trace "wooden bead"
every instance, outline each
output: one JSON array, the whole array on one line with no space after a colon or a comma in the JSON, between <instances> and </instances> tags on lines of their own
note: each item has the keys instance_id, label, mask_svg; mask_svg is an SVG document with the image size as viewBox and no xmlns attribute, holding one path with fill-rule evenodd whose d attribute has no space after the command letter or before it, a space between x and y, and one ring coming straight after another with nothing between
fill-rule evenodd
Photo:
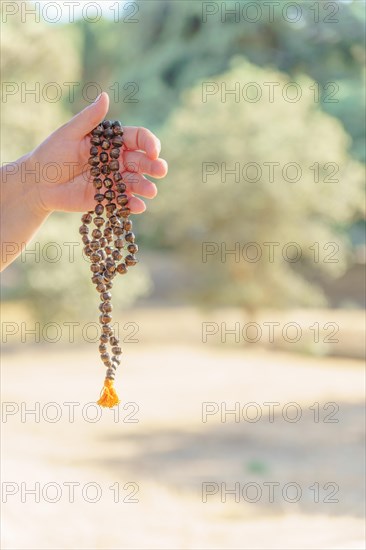
<instances>
[{"instance_id":1,"label":"wooden bead","mask_svg":"<svg viewBox=\"0 0 366 550\"><path fill-rule=\"evenodd\" d=\"M92 254L93 250L89 247L91 246L86 246L83 249L83 253L84 251L85 255L89 257Z\"/></svg>"},{"instance_id":2,"label":"wooden bead","mask_svg":"<svg viewBox=\"0 0 366 550\"><path fill-rule=\"evenodd\" d=\"M90 244L90 240L88 236L89 235L84 234L82 237L82 241L84 245L88 245Z\"/></svg>"},{"instance_id":3,"label":"wooden bead","mask_svg":"<svg viewBox=\"0 0 366 550\"><path fill-rule=\"evenodd\" d=\"M121 206L125 206L128 202L128 196L125 194L119 194L116 199L118 204Z\"/></svg>"},{"instance_id":4,"label":"wooden bead","mask_svg":"<svg viewBox=\"0 0 366 550\"><path fill-rule=\"evenodd\" d=\"M104 163L108 162L109 158L108 153L107 153L103 151L103 152L100 153L99 158L100 162Z\"/></svg>"},{"instance_id":5,"label":"wooden bead","mask_svg":"<svg viewBox=\"0 0 366 550\"><path fill-rule=\"evenodd\" d=\"M112 349L112 353L115 355L121 355L122 353L122 349L118 346L113 346Z\"/></svg>"},{"instance_id":6,"label":"wooden bead","mask_svg":"<svg viewBox=\"0 0 366 550\"><path fill-rule=\"evenodd\" d=\"M98 252L99 255L101 260L102 261L106 260L107 255L106 254L105 250L101 248ZM99 241L100 243L100 240Z\"/></svg>"},{"instance_id":7,"label":"wooden bead","mask_svg":"<svg viewBox=\"0 0 366 550\"><path fill-rule=\"evenodd\" d=\"M127 255L125 258L125 262L127 266L133 266L137 264L138 262L138 260L132 255Z\"/></svg>"},{"instance_id":8,"label":"wooden bead","mask_svg":"<svg viewBox=\"0 0 366 550\"><path fill-rule=\"evenodd\" d=\"M105 270L103 274L104 282L106 285L111 282L115 275L115 274L106 270Z\"/></svg>"},{"instance_id":9,"label":"wooden bead","mask_svg":"<svg viewBox=\"0 0 366 550\"><path fill-rule=\"evenodd\" d=\"M113 289L112 288L113 284L112 282L108 282L106 285L107 290Z\"/></svg>"},{"instance_id":10,"label":"wooden bead","mask_svg":"<svg viewBox=\"0 0 366 550\"><path fill-rule=\"evenodd\" d=\"M99 318L101 324L107 324L111 322L112 320L112 316L106 313L105 314L101 314Z\"/></svg>"},{"instance_id":11,"label":"wooden bead","mask_svg":"<svg viewBox=\"0 0 366 550\"><path fill-rule=\"evenodd\" d=\"M106 291L106 287L104 283L102 282L101 282L97 284L96 289L99 293L102 293Z\"/></svg>"},{"instance_id":12,"label":"wooden bead","mask_svg":"<svg viewBox=\"0 0 366 550\"><path fill-rule=\"evenodd\" d=\"M93 254L91 254L90 259L93 263L101 262L100 261L101 259L98 252L94 251L93 250Z\"/></svg>"},{"instance_id":13,"label":"wooden bead","mask_svg":"<svg viewBox=\"0 0 366 550\"><path fill-rule=\"evenodd\" d=\"M130 244L127 246L127 250L132 254L134 254L138 252L138 245L136 244Z\"/></svg>"},{"instance_id":14,"label":"wooden bead","mask_svg":"<svg viewBox=\"0 0 366 550\"><path fill-rule=\"evenodd\" d=\"M113 174L114 180L117 184L119 182L123 179L121 174L119 173L121 172L116 172Z\"/></svg>"},{"instance_id":15,"label":"wooden bead","mask_svg":"<svg viewBox=\"0 0 366 550\"><path fill-rule=\"evenodd\" d=\"M85 214L84 214L81 219L84 224L90 224L92 221L92 216L89 212Z\"/></svg>"},{"instance_id":16,"label":"wooden bead","mask_svg":"<svg viewBox=\"0 0 366 550\"><path fill-rule=\"evenodd\" d=\"M98 250L100 245L99 246L99 241L97 240L93 240L91 241L89 247L90 245L91 250L96 251Z\"/></svg>"},{"instance_id":17,"label":"wooden bead","mask_svg":"<svg viewBox=\"0 0 366 550\"><path fill-rule=\"evenodd\" d=\"M94 195L94 200L99 203L101 203L104 199L104 194L100 193L98 193Z\"/></svg>"},{"instance_id":18,"label":"wooden bead","mask_svg":"<svg viewBox=\"0 0 366 550\"><path fill-rule=\"evenodd\" d=\"M96 274L91 278L93 279L91 279L94 284L98 284L102 282L102 276L98 274Z\"/></svg>"},{"instance_id":19,"label":"wooden bead","mask_svg":"<svg viewBox=\"0 0 366 550\"><path fill-rule=\"evenodd\" d=\"M102 227L105 222L105 220L101 217L98 216L94 218L94 224L98 227Z\"/></svg>"},{"instance_id":20,"label":"wooden bead","mask_svg":"<svg viewBox=\"0 0 366 550\"><path fill-rule=\"evenodd\" d=\"M108 214L113 215L114 212L116 208L116 204L114 203L108 203L106 206L107 215L109 218Z\"/></svg>"},{"instance_id":21,"label":"wooden bead","mask_svg":"<svg viewBox=\"0 0 366 550\"><path fill-rule=\"evenodd\" d=\"M130 243L134 243L135 241L135 236L133 232L127 232L125 236L125 240Z\"/></svg>"},{"instance_id":22,"label":"wooden bead","mask_svg":"<svg viewBox=\"0 0 366 550\"><path fill-rule=\"evenodd\" d=\"M126 190L126 184L122 182L120 182L116 184L116 189L118 193L124 193Z\"/></svg>"},{"instance_id":23,"label":"wooden bead","mask_svg":"<svg viewBox=\"0 0 366 550\"><path fill-rule=\"evenodd\" d=\"M117 224L119 219L116 215L116 206L113 202L114 208L107 212L107 216L108 220L110 223L112 228ZM117 222L115 221L117 218Z\"/></svg>"},{"instance_id":24,"label":"wooden bead","mask_svg":"<svg viewBox=\"0 0 366 550\"><path fill-rule=\"evenodd\" d=\"M106 150L110 148L110 141L107 139L103 139L101 143L101 145L102 149ZM115 137L114 139L116 139Z\"/></svg>"},{"instance_id":25,"label":"wooden bead","mask_svg":"<svg viewBox=\"0 0 366 550\"><path fill-rule=\"evenodd\" d=\"M123 234L124 232L124 230L122 226L116 226L113 230L113 232L115 236L119 236Z\"/></svg>"},{"instance_id":26,"label":"wooden bead","mask_svg":"<svg viewBox=\"0 0 366 550\"><path fill-rule=\"evenodd\" d=\"M125 220L124 223L124 229L127 231L131 231L133 224L131 220Z\"/></svg>"},{"instance_id":27,"label":"wooden bead","mask_svg":"<svg viewBox=\"0 0 366 550\"><path fill-rule=\"evenodd\" d=\"M111 312L113 308L111 303L108 301L106 302L104 302L101 304L102 308L101 306L102 311L106 313L110 313Z\"/></svg>"},{"instance_id":28,"label":"wooden bead","mask_svg":"<svg viewBox=\"0 0 366 550\"><path fill-rule=\"evenodd\" d=\"M107 260L106 264L106 268L109 274L110 273L114 273L115 269L116 271L116 266L114 262L115 261L109 261Z\"/></svg>"},{"instance_id":29,"label":"wooden bead","mask_svg":"<svg viewBox=\"0 0 366 550\"><path fill-rule=\"evenodd\" d=\"M112 334L112 329L109 324L105 324L101 326L102 334L105 334L109 336Z\"/></svg>"},{"instance_id":30,"label":"wooden bead","mask_svg":"<svg viewBox=\"0 0 366 550\"><path fill-rule=\"evenodd\" d=\"M100 229L94 229L92 232L92 237L93 235L94 239L100 239L102 237L102 233Z\"/></svg>"},{"instance_id":31,"label":"wooden bead","mask_svg":"<svg viewBox=\"0 0 366 550\"><path fill-rule=\"evenodd\" d=\"M113 129L111 128L107 128L104 132L104 137L110 139L108 138L112 138L114 135Z\"/></svg>"},{"instance_id":32,"label":"wooden bead","mask_svg":"<svg viewBox=\"0 0 366 550\"><path fill-rule=\"evenodd\" d=\"M102 180L99 178L94 178L93 182L94 188L98 190L102 188Z\"/></svg>"},{"instance_id":33,"label":"wooden bead","mask_svg":"<svg viewBox=\"0 0 366 550\"><path fill-rule=\"evenodd\" d=\"M108 189L104 194L105 199L109 201L112 201L115 197L115 193L112 189Z\"/></svg>"},{"instance_id":34,"label":"wooden bead","mask_svg":"<svg viewBox=\"0 0 366 550\"><path fill-rule=\"evenodd\" d=\"M105 362L110 361L110 355L107 353L102 353L101 356L102 361Z\"/></svg>"},{"instance_id":35,"label":"wooden bead","mask_svg":"<svg viewBox=\"0 0 366 550\"><path fill-rule=\"evenodd\" d=\"M99 346L99 352L101 353L105 353L107 350L107 345L103 343L102 342Z\"/></svg>"},{"instance_id":36,"label":"wooden bead","mask_svg":"<svg viewBox=\"0 0 366 550\"><path fill-rule=\"evenodd\" d=\"M94 146L93 145L90 149L90 154L91 156L95 156L98 155L99 150L98 147Z\"/></svg>"},{"instance_id":37,"label":"wooden bead","mask_svg":"<svg viewBox=\"0 0 366 550\"><path fill-rule=\"evenodd\" d=\"M96 177L100 175L101 174L101 170L98 166L96 167L92 167L90 171L91 176Z\"/></svg>"},{"instance_id":38,"label":"wooden bead","mask_svg":"<svg viewBox=\"0 0 366 550\"><path fill-rule=\"evenodd\" d=\"M112 171L109 165L107 164L106 164L101 167L101 173L106 176L110 175Z\"/></svg>"},{"instance_id":39,"label":"wooden bead","mask_svg":"<svg viewBox=\"0 0 366 550\"><path fill-rule=\"evenodd\" d=\"M114 380L115 378L115 374L113 369L112 368L108 368L106 372L106 378L109 380Z\"/></svg>"},{"instance_id":40,"label":"wooden bead","mask_svg":"<svg viewBox=\"0 0 366 550\"><path fill-rule=\"evenodd\" d=\"M94 213L98 216L102 215L104 211L104 206L101 204L97 204L94 211L96 212ZM98 202L100 202L103 200L104 200L104 194L98 194ZM103 198L102 200L101 198L102 196Z\"/></svg>"},{"instance_id":41,"label":"wooden bead","mask_svg":"<svg viewBox=\"0 0 366 550\"><path fill-rule=\"evenodd\" d=\"M119 274L123 274L127 273L127 267L125 263L120 263L117 267L117 271Z\"/></svg>"},{"instance_id":42,"label":"wooden bead","mask_svg":"<svg viewBox=\"0 0 366 550\"><path fill-rule=\"evenodd\" d=\"M113 182L110 178L106 177L103 182L106 189L111 189L113 186Z\"/></svg>"},{"instance_id":43,"label":"wooden bead","mask_svg":"<svg viewBox=\"0 0 366 550\"><path fill-rule=\"evenodd\" d=\"M120 250L114 250L112 253L112 258L116 261L120 261L122 258L122 254L118 251Z\"/></svg>"},{"instance_id":44,"label":"wooden bead","mask_svg":"<svg viewBox=\"0 0 366 550\"><path fill-rule=\"evenodd\" d=\"M112 160L109 162L109 166L110 170L114 172L119 170L120 165L118 160Z\"/></svg>"},{"instance_id":45,"label":"wooden bead","mask_svg":"<svg viewBox=\"0 0 366 550\"><path fill-rule=\"evenodd\" d=\"M114 130L114 134L117 136L118 135L123 135L123 131L121 127L114 127L113 130Z\"/></svg>"},{"instance_id":46,"label":"wooden bead","mask_svg":"<svg viewBox=\"0 0 366 550\"><path fill-rule=\"evenodd\" d=\"M119 238L114 241L114 243L116 248L118 249L122 249L124 246L124 240Z\"/></svg>"},{"instance_id":47,"label":"wooden bead","mask_svg":"<svg viewBox=\"0 0 366 550\"><path fill-rule=\"evenodd\" d=\"M133 255L130 254L125 257L125 262L128 267L134 266L138 263L138 259Z\"/></svg>"},{"instance_id":48,"label":"wooden bead","mask_svg":"<svg viewBox=\"0 0 366 550\"><path fill-rule=\"evenodd\" d=\"M92 166L97 166L99 165L99 161L98 157L93 156L88 159L88 164Z\"/></svg>"},{"instance_id":49,"label":"wooden bead","mask_svg":"<svg viewBox=\"0 0 366 550\"><path fill-rule=\"evenodd\" d=\"M112 296L110 292L105 292L101 294L101 298L104 302L110 300L111 300Z\"/></svg>"},{"instance_id":50,"label":"wooden bead","mask_svg":"<svg viewBox=\"0 0 366 550\"><path fill-rule=\"evenodd\" d=\"M99 146L101 144L101 140L99 136L95 135L94 137L93 135L90 141L92 145Z\"/></svg>"},{"instance_id":51,"label":"wooden bead","mask_svg":"<svg viewBox=\"0 0 366 550\"><path fill-rule=\"evenodd\" d=\"M117 346L119 343L119 341L117 337L113 336L111 336L109 340L109 341L112 347L113 346Z\"/></svg>"},{"instance_id":52,"label":"wooden bead","mask_svg":"<svg viewBox=\"0 0 366 550\"><path fill-rule=\"evenodd\" d=\"M87 225L83 224L79 229L79 233L83 235L84 234L85 234L89 233L89 229Z\"/></svg>"},{"instance_id":53,"label":"wooden bead","mask_svg":"<svg viewBox=\"0 0 366 550\"><path fill-rule=\"evenodd\" d=\"M123 218L127 218L130 215L131 211L128 207L122 207L124 208L120 208L117 212L119 216Z\"/></svg>"},{"instance_id":54,"label":"wooden bead","mask_svg":"<svg viewBox=\"0 0 366 550\"><path fill-rule=\"evenodd\" d=\"M107 343L109 339L109 336L106 334L101 334L100 338L98 339L103 343Z\"/></svg>"},{"instance_id":55,"label":"wooden bead","mask_svg":"<svg viewBox=\"0 0 366 550\"><path fill-rule=\"evenodd\" d=\"M112 143L114 147L118 147L116 148L122 147L123 143L123 139L122 135L117 135L112 139Z\"/></svg>"},{"instance_id":56,"label":"wooden bead","mask_svg":"<svg viewBox=\"0 0 366 550\"><path fill-rule=\"evenodd\" d=\"M112 148L109 154L110 158L113 159L118 159L120 154L120 149L118 148Z\"/></svg>"},{"instance_id":57,"label":"wooden bead","mask_svg":"<svg viewBox=\"0 0 366 550\"><path fill-rule=\"evenodd\" d=\"M108 242L106 238L105 237L101 237L99 240L99 241L101 248L102 248L106 247Z\"/></svg>"},{"instance_id":58,"label":"wooden bead","mask_svg":"<svg viewBox=\"0 0 366 550\"><path fill-rule=\"evenodd\" d=\"M112 122L109 120L103 120L102 124L100 125L103 127L103 131L104 133L104 129L110 128L112 126Z\"/></svg>"},{"instance_id":59,"label":"wooden bead","mask_svg":"<svg viewBox=\"0 0 366 550\"><path fill-rule=\"evenodd\" d=\"M94 273L99 273L100 271L100 264L98 263L92 263L90 266L90 270Z\"/></svg>"},{"instance_id":60,"label":"wooden bead","mask_svg":"<svg viewBox=\"0 0 366 550\"><path fill-rule=\"evenodd\" d=\"M101 136L103 134L104 130L104 129L102 125L103 124L99 124L96 128L93 129L91 133L93 137L94 136Z\"/></svg>"},{"instance_id":61,"label":"wooden bead","mask_svg":"<svg viewBox=\"0 0 366 550\"><path fill-rule=\"evenodd\" d=\"M117 366L121 364L121 362L119 358L117 357L112 357L112 363L113 361L116 365L116 369L117 367Z\"/></svg>"}]
</instances>

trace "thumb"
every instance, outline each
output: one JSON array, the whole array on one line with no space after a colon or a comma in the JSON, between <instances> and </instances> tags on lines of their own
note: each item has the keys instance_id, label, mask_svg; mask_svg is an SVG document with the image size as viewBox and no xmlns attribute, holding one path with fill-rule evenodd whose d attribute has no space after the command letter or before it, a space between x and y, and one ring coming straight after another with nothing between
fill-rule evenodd
<instances>
[{"instance_id":1,"label":"thumb","mask_svg":"<svg viewBox=\"0 0 366 550\"><path fill-rule=\"evenodd\" d=\"M105 117L108 111L109 105L109 95L104 91L94 102L81 111L81 112L74 116L66 126L68 132L70 137L82 139L86 135L92 131Z\"/></svg>"}]
</instances>

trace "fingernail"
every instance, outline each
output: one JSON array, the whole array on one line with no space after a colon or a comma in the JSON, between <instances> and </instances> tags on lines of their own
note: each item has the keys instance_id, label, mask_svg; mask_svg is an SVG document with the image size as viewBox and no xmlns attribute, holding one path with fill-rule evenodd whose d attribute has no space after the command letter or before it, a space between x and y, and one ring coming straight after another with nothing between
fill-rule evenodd
<instances>
[{"instance_id":1,"label":"fingernail","mask_svg":"<svg viewBox=\"0 0 366 550\"><path fill-rule=\"evenodd\" d=\"M94 103L97 103L99 100L102 94L99 94L94 101Z\"/></svg>"}]
</instances>

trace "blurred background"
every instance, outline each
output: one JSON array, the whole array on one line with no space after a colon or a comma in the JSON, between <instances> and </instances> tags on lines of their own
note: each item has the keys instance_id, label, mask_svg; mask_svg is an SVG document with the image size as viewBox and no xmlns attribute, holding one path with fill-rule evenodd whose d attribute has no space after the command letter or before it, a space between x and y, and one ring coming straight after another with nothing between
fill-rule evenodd
<instances>
[{"instance_id":1,"label":"blurred background","mask_svg":"<svg viewBox=\"0 0 366 550\"><path fill-rule=\"evenodd\" d=\"M3 479L19 488L3 502L3 548L218 548L363 548L364 483L363 410L364 307L365 303L364 116L364 1L304 2L218 2L141 0L134 2L2 2L1 160L7 164L29 151L104 90L110 94L110 118L150 128L162 140L162 157L169 162L169 175L159 185L159 194L144 214L133 219L140 250L138 267L114 287L115 318L124 344L124 360L116 383L122 401L118 414L104 410L93 422L82 407L97 398L102 377L95 334L98 304L78 235L79 214L54 213L22 255L2 275L2 320ZM102 498L93 504L80 492L71 503L63 483L100 484ZM264 491L259 500L222 494L222 484L231 489L253 482ZM137 502L122 501L133 490L121 489L121 502L114 502L113 483L123 488L129 483L138 485ZM296 501L283 497L282 487L291 482L299 484L303 495ZM45 497L41 488L49 482L64 488L60 500ZM41 484L40 501L22 494L22 485ZM258 421L244 417L248 403L256 403L262 412ZM270 502L264 483L279 483L279 494ZM296 422L286 410L290 402L302 413ZM210 482L218 491L204 499L204 484ZM66 403L79 403L73 421ZM266 403L277 403L273 418Z\"/></svg>"}]
</instances>

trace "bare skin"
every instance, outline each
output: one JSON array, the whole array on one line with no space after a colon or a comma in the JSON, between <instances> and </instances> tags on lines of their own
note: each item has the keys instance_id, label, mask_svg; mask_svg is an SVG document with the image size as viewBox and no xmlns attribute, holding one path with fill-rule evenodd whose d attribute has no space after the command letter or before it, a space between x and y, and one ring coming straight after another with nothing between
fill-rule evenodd
<instances>
[{"instance_id":1,"label":"bare skin","mask_svg":"<svg viewBox=\"0 0 366 550\"><path fill-rule=\"evenodd\" d=\"M55 211L82 212L93 209L95 204L94 198L95 190L87 173L90 144L90 132L107 115L109 104L109 96L104 92L98 99L53 133L33 151L14 162L1 168L1 271L14 261L50 214ZM124 127L124 143L119 160L121 173L126 184L129 197L129 207L134 214L142 213L146 208L144 201L135 195L151 199L157 195L156 185L145 177L163 178L167 173L167 162L159 157L161 147L159 139L147 129L136 127Z\"/></svg>"}]
</instances>

